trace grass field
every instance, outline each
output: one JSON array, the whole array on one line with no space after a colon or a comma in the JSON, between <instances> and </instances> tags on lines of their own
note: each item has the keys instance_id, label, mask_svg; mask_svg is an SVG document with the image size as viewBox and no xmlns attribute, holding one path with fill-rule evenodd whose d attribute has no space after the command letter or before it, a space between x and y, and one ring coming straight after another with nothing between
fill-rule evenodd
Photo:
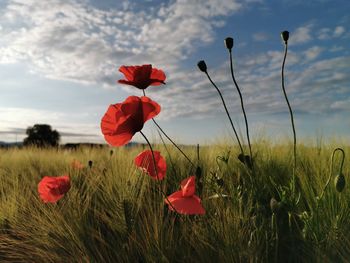
<instances>
[{"instance_id":1,"label":"grass field","mask_svg":"<svg viewBox=\"0 0 350 263\"><path fill-rule=\"evenodd\" d=\"M293 162L291 144L274 145L267 141L262 140L252 145L255 158L254 175L237 159L238 149L227 144L201 147L198 162L196 147L183 148L196 165L202 167L203 189L199 194L207 213L202 216L192 216L180 215L169 211L159 190L160 183L144 174L134 166L133 160L143 147L125 148L112 148L99 149L83 148L74 151L61 150L13 149L0 151L0 262L348 262L350 258L350 192L347 184L341 193L337 192L333 182L340 163L340 155L336 154L332 178L322 199L318 200L330 173L330 157L334 148L340 145L320 145L316 147L298 145L296 198L292 200L289 185L291 179ZM179 181L195 173L195 169L171 146L154 145L155 150L160 150L167 161L167 175L160 185L166 193L170 194L179 189ZM56 204L45 204L38 198L37 185L43 176L58 176L68 173L71 179L71 190ZM343 172L347 181L349 174L349 147L347 147ZM70 166L74 159L86 164L84 169L77 169ZM271 198L277 199L272 210L270 206ZM91 168L87 165L89 160L94 161ZM226 161L218 156L229 157Z\"/></svg>"}]
</instances>

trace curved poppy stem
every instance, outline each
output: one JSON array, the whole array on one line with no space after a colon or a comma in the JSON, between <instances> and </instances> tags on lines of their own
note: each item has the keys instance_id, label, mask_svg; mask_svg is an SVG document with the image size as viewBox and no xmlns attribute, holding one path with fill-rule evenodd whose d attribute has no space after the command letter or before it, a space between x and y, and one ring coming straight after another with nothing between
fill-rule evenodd
<instances>
[{"instance_id":1,"label":"curved poppy stem","mask_svg":"<svg viewBox=\"0 0 350 263\"><path fill-rule=\"evenodd\" d=\"M334 149L331 157L330 172L329 177L325 185L320 197L319 196L318 200L321 200L325 192L325 191L329 184L332 176L333 174L333 162L335 154L337 151L341 151L342 155L342 159L339 171L339 174L343 173L342 172L344 162L345 158L345 153L343 149L341 148L338 148Z\"/></svg>"},{"instance_id":2,"label":"curved poppy stem","mask_svg":"<svg viewBox=\"0 0 350 263\"><path fill-rule=\"evenodd\" d=\"M159 130L157 130L159 136L163 144L163 146L165 149L168 155L169 159L170 162L175 175L176 175L176 171L175 166L173 162L169 151L161 134Z\"/></svg>"},{"instance_id":3,"label":"curved poppy stem","mask_svg":"<svg viewBox=\"0 0 350 263\"><path fill-rule=\"evenodd\" d=\"M194 164L189 158L177 145L164 131L156 121L153 117L152 120L157 127L169 141L173 144L176 149L180 151L180 152L188 161L193 167L194 165ZM146 96L145 90L143 88L143 95Z\"/></svg>"},{"instance_id":4,"label":"curved poppy stem","mask_svg":"<svg viewBox=\"0 0 350 263\"><path fill-rule=\"evenodd\" d=\"M294 162L293 171L292 184L293 190L292 188L293 198L295 195L295 184L296 160L296 133L295 129L293 113L291 107L285 90L284 79L284 70L285 64L288 48L288 42L285 42L285 48L283 61L281 70L281 74L282 88L285 99L287 103L290 115L291 122L292 126L293 134L293 152Z\"/></svg>"},{"instance_id":5,"label":"curved poppy stem","mask_svg":"<svg viewBox=\"0 0 350 263\"><path fill-rule=\"evenodd\" d=\"M220 97L222 101L224 108L229 119L230 123L235 135L241 151L242 155L244 155L243 147L242 146L237 133L232 121L231 117L226 106L226 104L223 97L221 92L214 82L212 80L209 75L207 71L203 72L206 74L208 78L211 83L215 88L219 94Z\"/></svg>"},{"instance_id":6,"label":"curved poppy stem","mask_svg":"<svg viewBox=\"0 0 350 263\"><path fill-rule=\"evenodd\" d=\"M252 153L250 140L248 123L246 114L244 106L243 98L241 92L234 76L233 68L232 55L232 51L230 48L229 50L230 64L230 68L232 79L235 85L238 92L240 98L241 106L245 121L246 128L246 132L249 149L249 151L251 159L252 167L253 165L253 158Z\"/></svg>"},{"instance_id":7,"label":"curved poppy stem","mask_svg":"<svg viewBox=\"0 0 350 263\"><path fill-rule=\"evenodd\" d=\"M159 180L158 171L153 149L149 141L145 135L142 131L139 131L140 133L146 141L151 151L152 155L152 156L154 167L156 174L157 180L160 182ZM173 208L176 213L177 211L171 203L161 187L161 182L160 185L160 191L167 201L169 205Z\"/></svg>"}]
</instances>

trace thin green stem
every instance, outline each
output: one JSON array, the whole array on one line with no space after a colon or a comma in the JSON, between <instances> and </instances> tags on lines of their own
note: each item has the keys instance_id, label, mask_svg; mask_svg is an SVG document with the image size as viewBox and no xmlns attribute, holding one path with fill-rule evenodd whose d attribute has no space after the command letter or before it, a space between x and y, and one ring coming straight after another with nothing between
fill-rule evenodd
<instances>
[{"instance_id":1,"label":"thin green stem","mask_svg":"<svg viewBox=\"0 0 350 263\"><path fill-rule=\"evenodd\" d=\"M287 103L290 115L291 122L292 126L293 134L293 154L294 162L293 171L292 184L293 190L292 188L293 198L295 195L295 185L296 181L295 177L296 169L296 133L295 129L293 113L291 107L285 90L284 79L284 70L285 64L288 48L288 44L289 43L285 42L285 48L284 55L281 72L282 87L283 93Z\"/></svg>"},{"instance_id":2,"label":"thin green stem","mask_svg":"<svg viewBox=\"0 0 350 263\"><path fill-rule=\"evenodd\" d=\"M172 169L175 175L176 175L176 171L175 166L173 162L169 151L161 134L159 130L157 130L159 136L168 155L170 163L171 163Z\"/></svg>"},{"instance_id":3,"label":"thin green stem","mask_svg":"<svg viewBox=\"0 0 350 263\"><path fill-rule=\"evenodd\" d=\"M190 159L177 145L164 131L156 121L153 117L152 120L157 127L169 141L173 144L176 149L180 151L180 152L188 161L193 167L194 165L194 164ZM143 90L143 95L146 96L145 90Z\"/></svg>"},{"instance_id":4,"label":"thin green stem","mask_svg":"<svg viewBox=\"0 0 350 263\"><path fill-rule=\"evenodd\" d=\"M333 150L331 158L330 169L330 173L328 179L320 196L318 199L320 201L322 198L325 192L325 191L329 184L332 176L333 174L333 162L335 154L337 151L341 151L342 153L342 159L339 171L339 174L343 173L342 172L344 162L345 158L345 153L343 149L341 148L337 148Z\"/></svg>"},{"instance_id":5,"label":"thin green stem","mask_svg":"<svg viewBox=\"0 0 350 263\"><path fill-rule=\"evenodd\" d=\"M229 119L230 123L235 135L241 151L242 155L244 155L243 147L242 146L237 133L227 108L223 97L222 94L219 89L216 85L212 80L209 75L208 72L205 72L205 73L207 76L212 85L214 86L217 91L218 92L223 104L224 108Z\"/></svg>"},{"instance_id":6,"label":"thin green stem","mask_svg":"<svg viewBox=\"0 0 350 263\"><path fill-rule=\"evenodd\" d=\"M157 179L160 183L160 191L165 198L169 205L172 207L175 212L177 212L177 211L173 205L172 205L167 196L164 192L161 186L161 182L159 180L158 171L153 149L149 141L145 135L142 131L139 131L140 133L143 137L147 143L151 151L154 167L156 174Z\"/></svg>"},{"instance_id":7,"label":"thin green stem","mask_svg":"<svg viewBox=\"0 0 350 263\"><path fill-rule=\"evenodd\" d=\"M229 49L230 64L230 68L232 79L235 85L238 92L240 98L241 106L245 121L246 128L246 132L249 149L252 165L253 167L253 158L252 153L250 140L248 123L246 114L244 106L243 98L241 92L234 76L233 68L232 55L232 51L233 50Z\"/></svg>"}]
</instances>

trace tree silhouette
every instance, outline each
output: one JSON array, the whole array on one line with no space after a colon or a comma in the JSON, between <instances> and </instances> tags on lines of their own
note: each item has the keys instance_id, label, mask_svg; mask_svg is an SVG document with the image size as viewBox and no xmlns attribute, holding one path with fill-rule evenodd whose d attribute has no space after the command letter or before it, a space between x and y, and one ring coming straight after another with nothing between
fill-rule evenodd
<instances>
[{"instance_id":1,"label":"tree silhouette","mask_svg":"<svg viewBox=\"0 0 350 263\"><path fill-rule=\"evenodd\" d=\"M24 140L23 144L26 146L30 145L40 147L58 146L60 135L56 130L52 130L51 126L46 124L36 124L32 127L28 127L25 133L29 136L24 139Z\"/></svg>"}]
</instances>

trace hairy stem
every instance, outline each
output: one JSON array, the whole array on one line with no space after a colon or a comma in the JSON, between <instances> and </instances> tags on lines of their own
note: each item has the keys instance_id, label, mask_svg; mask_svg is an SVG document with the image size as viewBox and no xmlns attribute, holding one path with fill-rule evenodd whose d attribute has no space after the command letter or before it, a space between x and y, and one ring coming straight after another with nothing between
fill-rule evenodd
<instances>
[{"instance_id":1,"label":"hairy stem","mask_svg":"<svg viewBox=\"0 0 350 263\"><path fill-rule=\"evenodd\" d=\"M339 171L339 174L343 173L342 172L344 162L345 158L345 154L343 149L341 148L336 148L332 153L330 167L330 173L327 181L319 198L318 197L319 202L322 198L325 192L325 191L329 184L332 176L333 174L333 162L335 154L337 151L341 151L342 155L342 159L341 164Z\"/></svg>"},{"instance_id":2,"label":"hairy stem","mask_svg":"<svg viewBox=\"0 0 350 263\"><path fill-rule=\"evenodd\" d=\"M253 163L251 145L250 140L248 123L246 114L244 106L243 98L241 92L234 76L233 68L232 55L232 51L233 50L229 49L230 61L230 68L232 79L235 85L238 92L240 98L241 106L245 121L246 131L247 139L249 148L250 158L251 156L252 165L253 167Z\"/></svg>"},{"instance_id":3,"label":"hairy stem","mask_svg":"<svg viewBox=\"0 0 350 263\"><path fill-rule=\"evenodd\" d=\"M217 91L218 92L223 104L224 108L229 119L230 123L235 135L241 151L242 155L244 155L243 147L242 146L237 133L227 108L223 97L222 94L219 89L216 85L212 80L207 72L204 73L207 75L207 76L212 85L214 86Z\"/></svg>"},{"instance_id":4,"label":"hairy stem","mask_svg":"<svg viewBox=\"0 0 350 263\"><path fill-rule=\"evenodd\" d=\"M157 180L160 182L159 180L158 171L153 149L149 141L145 135L141 130L140 133L143 137L147 143L151 151L152 155L152 156L154 167L156 174ZM168 203L173 209L176 213L177 211L173 205L172 205L167 196L164 192L161 186L161 182L160 185L160 191L165 198Z\"/></svg>"},{"instance_id":5,"label":"hairy stem","mask_svg":"<svg viewBox=\"0 0 350 263\"><path fill-rule=\"evenodd\" d=\"M194 165L194 164L190 159L177 145L164 131L156 121L153 117L152 120L157 127L163 134L174 146L187 160L193 167ZM143 90L143 95L146 96L145 90Z\"/></svg>"},{"instance_id":6,"label":"hairy stem","mask_svg":"<svg viewBox=\"0 0 350 263\"><path fill-rule=\"evenodd\" d=\"M296 133L295 129L293 113L291 107L285 90L284 79L284 70L285 64L288 48L288 44L289 43L285 42L285 48L283 61L282 65L281 74L282 87L283 93L287 103L290 115L291 122L292 126L293 134L293 156L294 160L293 171L292 184L293 190L292 188L293 198L295 195L295 185L296 181L295 177L296 169Z\"/></svg>"}]
</instances>

